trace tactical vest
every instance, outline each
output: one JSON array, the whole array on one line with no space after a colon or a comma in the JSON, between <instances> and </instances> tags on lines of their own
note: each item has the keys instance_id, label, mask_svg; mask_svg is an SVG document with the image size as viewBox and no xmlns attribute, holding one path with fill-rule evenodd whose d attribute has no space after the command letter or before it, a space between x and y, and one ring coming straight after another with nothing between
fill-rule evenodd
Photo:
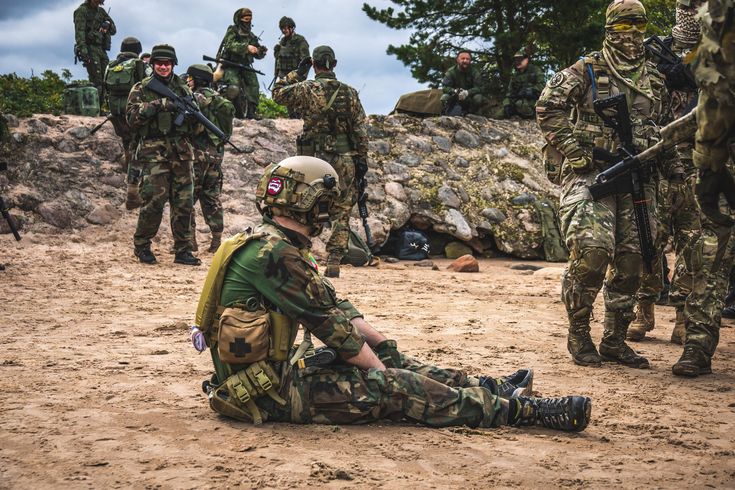
<instances>
[{"instance_id":1,"label":"tactical vest","mask_svg":"<svg viewBox=\"0 0 735 490\"><path fill-rule=\"evenodd\" d=\"M104 14L104 9L101 7L93 8L87 5L85 11L86 30L85 35L86 41L89 46L99 46L108 51L111 47L111 35L109 33L100 33L99 31L105 18Z\"/></svg>"},{"instance_id":2,"label":"tactical vest","mask_svg":"<svg viewBox=\"0 0 735 490\"><path fill-rule=\"evenodd\" d=\"M317 153L338 154L345 154L354 150L354 145L352 139L352 116L351 112L352 102L352 92L348 86L335 79L316 78L316 82L321 83L327 103L320 117L327 120L328 132L322 132L309 128L304 127L304 132L297 143L297 150L300 155L313 156Z\"/></svg>"},{"instance_id":3,"label":"tactical vest","mask_svg":"<svg viewBox=\"0 0 735 490\"><path fill-rule=\"evenodd\" d=\"M182 124L178 126L174 123L178 113L169 111L160 111L137 130L138 137L144 139L158 139L174 137L178 135L183 136L188 136L192 134L193 126L189 119L185 118ZM188 90L179 78L174 76L169 86L172 91L178 95L184 97L190 97ZM148 102L163 98L154 92L147 90L146 88L152 77L148 77L141 82L141 87L144 99Z\"/></svg>"},{"instance_id":4,"label":"tactical vest","mask_svg":"<svg viewBox=\"0 0 735 490\"><path fill-rule=\"evenodd\" d=\"M220 303L223 282L230 262L235 253L253 241L265 238L277 232L269 225L261 225L255 233L251 230L236 235L224 241L215 254L201 293L195 319L196 324L203 333L212 355L217 375L217 384L209 393L210 407L217 412L230 417L259 424L268 417L255 405L255 400L267 395L275 402L283 406L286 402L276 392L283 380L274 367L287 360L298 331L298 323L271 308L266 309L261 298L252 297L239 304L225 306ZM301 356L305 350L299 349Z\"/></svg>"},{"instance_id":5,"label":"tactical vest","mask_svg":"<svg viewBox=\"0 0 735 490\"><path fill-rule=\"evenodd\" d=\"M122 60L115 60L110 63L105 71L104 82L108 99L108 103L111 114L116 116L121 115L125 115L128 96L133 86L139 81L138 78L142 61L136 57Z\"/></svg>"},{"instance_id":6,"label":"tactical vest","mask_svg":"<svg viewBox=\"0 0 735 490\"><path fill-rule=\"evenodd\" d=\"M652 121L658 122L664 111L660 94L664 89L664 82L656 70L648 65L648 76L651 84L652 100L626 86L622 82L616 81L601 53L593 53L582 58L586 73L590 80L591 88L586 95L586 102L576 107L576 121L573 128L573 134L582 149L591 153L592 148L597 147L613 152L617 149L619 140L613 129L604 125L603 121L594 111L593 100L602 99L622 93L626 93L633 132L633 144L640 152L658 142L658 130Z\"/></svg>"},{"instance_id":7,"label":"tactical vest","mask_svg":"<svg viewBox=\"0 0 735 490\"><path fill-rule=\"evenodd\" d=\"M213 89L209 87L204 87L197 90L198 93L203 95L209 102L206 106L200 108L204 116L212 122L228 136L232 135L232 123L234 116L235 109L232 103ZM215 135L209 131L205 130L207 139L213 146L219 146L224 143ZM201 141L199 137L197 141Z\"/></svg>"},{"instance_id":8,"label":"tactical vest","mask_svg":"<svg viewBox=\"0 0 735 490\"><path fill-rule=\"evenodd\" d=\"M284 76L288 73L296 69L300 60L300 54L299 54L301 43L305 42L304 38L296 34L293 34L292 38L284 43L279 43L280 47L276 59L276 70L278 76Z\"/></svg>"}]
</instances>

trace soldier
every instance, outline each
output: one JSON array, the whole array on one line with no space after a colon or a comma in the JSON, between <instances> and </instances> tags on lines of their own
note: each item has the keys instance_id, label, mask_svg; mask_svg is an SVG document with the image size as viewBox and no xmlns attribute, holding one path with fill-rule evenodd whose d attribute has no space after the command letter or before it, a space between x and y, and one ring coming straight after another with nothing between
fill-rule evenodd
<instances>
[{"instance_id":1,"label":"soldier","mask_svg":"<svg viewBox=\"0 0 735 490\"><path fill-rule=\"evenodd\" d=\"M200 265L200 260L191 254L191 215L193 207L193 175L192 164L194 157L191 138L198 125L187 118L179 125L174 124L177 115L174 103L149 89L147 85L155 78L167 86L179 96L193 97L188 87L172 70L178 60L173 46L164 44L153 46L151 57L154 74L134 86L129 96L127 108L128 123L135 134L135 151L133 155L133 165L143 169L140 196L143 202L139 214L138 222L134 237L134 253L143 264L155 264L157 260L150 247L152 239L158 232L166 201L170 204L171 227L174 240L175 262L187 265Z\"/></svg>"},{"instance_id":2,"label":"soldier","mask_svg":"<svg viewBox=\"0 0 735 490\"><path fill-rule=\"evenodd\" d=\"M669 168L670 173L660 183L658 209L660 224L658 232L657 253L661 256L668 240L672 237L676 259L667 302L676 309L676 323L671 335L671 342L683 344L685 326L684 321L684 303L691 289L692 278L690 269L692 248L700 232L699 213L694 197L694 186L695 174L692 157L693 139L677 145L681 164ZM628 340L639 341L655 326L655 304L663 289L662 268L656 267L651 275L643 270L637 301L636 319L632 322L627 334ZM658 69L666 77L666 85L671 95L671 117L677 120L695 107L698 91L689 67L681 63L673 64L662 60L658 64ZM676 22L671 35L662 42L683 60L698 43L700 35L699 23L695 15L700 2L693 0L678 0L676 10Z\"/></svg>"},{"instance_id":3,"label":"soldier","mask_svg":"<svg viewBox=\"0 0 735 490\"><path fill-rule=\"evenodd\" d=\"M735 3L731 0L709 0L706 10L701 18L703 35L698 48L694 72L700 91L696 114L698 126L692 158L698 173L695 189L696 198L702 213L702 233L694 245L692 265L693 288L686 301L685 310L686 335L683 354L672 369L674 375L694 377L712 372L711 361L719 340L720 317L733 259L733 219L720 211L720 196L724 194L730 209L735 209L735 184L726 164L732 153L735 136L735 69L735 44L731 41L735 35Z\"/></svg>"},{"instance_id":4,"label":"soldier","mask_svg":"<svg viewBox=\"0 0 735 490\"><path fill-rule=\"evenodd\" d=\"M194 205L199 199L204 218L211 232L210 252L215 252L220 244L224 228L223 221L224 214L220 198L223 183L222 164L224 156L224 142L211 132L203 128L193 139L195 156L194 169ZM229 137L232 133L232 122L234 115L234 105L211 87L213 72L208 65L196 64L189 67L187 71L188 78L187 83L194 94L201 111L207 118L214 123ZM192 207L191 219L192 243L193 250L197 251L195 213Z\"/></svg>"},{"instance_id":5,"label":"soldier","mask_svg":"<svg viewBox=\"0 0 735 490\"><path fill-rule=\"evenodd\" d=\"M503 103L502 112L498 114L498 118L509 118L513 116L518 116L525 119L530 119L535 117L535 106L539 96L545 85L545 80L543 72L540 68L530 62L526 49L522 48L514 55L514 69L509 82Z\"/></svg>"},{"instance_id":6,"label":"soldier","mask_svg":"<svg viewBox=\"0 0 735 490\"><path fill-rule=\"evenodd\" d=\"M263 59L267 52L267 48L260 45L258 36L252 33L252 11L248 8L241 8L236 11L233 17L233 25L229 26L218 51L217 57L236 63L250 66L255 59ZM246 71L236 67L224 67L224 75L220 82L220 86L225 86L224 95L234 103L236 118L255 118L259 97L259 86L257 76L254 72Z\"/></svg>"},{"instance_id":7,"label":"soldier","mask_svg":"<svg viewBox=\"0 0 735 490\"><path fill-rule=\"evenodd\" d=\"M613 0L606 9L605 38L602 51L589 54L570 67L561 71L549 80L536 106L538 123L549 145L564 156L560 210L562 229L570 254L570 259L562 281L562 295L569 319L568 349L575 363L587 366L600 366L603 359L636 368L649 368L648 360L634 352L625 342L628 325L634 317L633 308L639 283L642 258L634 216L634 205L629 195L613 195L598 201L592 199L588 187L607 163L593 160L593 147L615 152L620 140L594 111L593 100L624 93L627 97L635 146L642 150L649 147L657 140L658 130L655 122L663 117L667 101L663 78L653 66L647 65L643 41L647 20L645 9L638 0ZM590 318L595 298L605 281L605 314L603 338L598 352L590 336ZM655 203L655 186L649 181L646 187L646 197ZM677 158L675 151L667 151L661 160L675 162ZM572 110L576 115L574 123L569 120ZM649 216L655 232L655 216Z\"/></svg>"},{"instance_id":8,"label":"soldier","mask_svg":"<svg viewBox=\"0 0 735 490\"><path fill-rule=\"evenodd\" d=\"M104 91L103 80L105 69L109 62L107 54L111 47L111 36L116 34L116 25L102 6L105 0L85 0L74 12L75 36L75 55L78 60L82 61L88 73L89 81L98 89L100 101L104 100Z\"/></svg>"},{"instance_id":9,"label":"soldier","mask_svg":"<svg viewBox=\"0 0 735 490\"><path fill-rule=\"evenodd\" d=\"M456 60L456 65L447 70L442 81L442 89L443 93L441 100L444 108L443 113L447 115L453 115L478 114L488 101L483 94L483 79L481 71L472 65L472 59L470 51L459 51Z\"/></svg>"},{"instance_id":10,"label":"soldier","mask_svg":"<svg viewBox=\"0 0 735 490\"><path fill-rule=\"evenodd\" d=\"M124 150L125 166L127 173L127 185L126 208L130 210L135 209L141 205L139 189L141 169L131 167L131 155L133 139L133 134L127 121L126 114L127 99L132 87L146 77L145 63L137 57L142 50L141 42L133 37L126 37L121 44L121 50L116 59L109 63L105 71L104 83L108 107L110 111L110 120L117 135L121 138Z\"/></svg>"},{"instance_id":11,"label":"soldier","mask_svg":"<svg viewBox=\"0 0 735 490\"><path fill-rule=\"evenodd\" d=\"M331 216L329 209L339 197L337 171L324 161L311 157L297 156L269 166L259 183L255 198L264 220L251 233L242 233L224 242L214 257L198 306L196 321L205 336L197 339L200 351L210 345L216 373L212 380L204 383L212 408L220 414L258 424L264 420L321 424L359 424L385 419L414 421L435 427L465 425L473 427L524 426L541 425L558 430L581 431L588 425L592 406L589 397L531 398L532 370L521 370L506 378L474 377L463 372L424 365L401 354L394 343L371 326L349 301L338 300L332 284L320 276L310 252L310 238L318 235ZM310 355L312 334L328 347ZM306 337L298 349L291 349L301 323Z\"/></svg>"},{"instance_id":12,"label":"soldier","mask_svg":"<svg viewBox=\"0 0 735 490\"><path fill-rule=\"evenodd\" d=\"M320 46L314 49L312 59L308 58L299 63L299 68L276 82L273 94L273 100L301 114L304 120L303 131L297 142L297 154L315 156L329 162L338 172L340 187L340 197L334 207L335 214L332 218L332 233L326 245L328 256L325 276L330 277L339 277L339 267L342 259L348 250L349 229L349 217L357 199L356 179L360 179L367 171L368 140L365 113L356 90L337 80L334 72L337 62L334 51L328 46ZM315 80L305 80L313 60Z\"/></svg>"},{"instance_id":13,"label":"soldier","mask_svg":"<svg viewBox=\"0 0 735 490\"><path fill-rule=\"evenodd\" d=\"M289 17L283 16L279 22L279 27L282 33L282 37L278 44L274 46L274 55L276 60L275 67L275 78L283 78L289 73L297 68L299 61L310 56L308 41L302 36L294 33L295 25L294 20ZM289 117L293 119L299 119L300 115L289 109Z\"/></svg>"}]
</instances>

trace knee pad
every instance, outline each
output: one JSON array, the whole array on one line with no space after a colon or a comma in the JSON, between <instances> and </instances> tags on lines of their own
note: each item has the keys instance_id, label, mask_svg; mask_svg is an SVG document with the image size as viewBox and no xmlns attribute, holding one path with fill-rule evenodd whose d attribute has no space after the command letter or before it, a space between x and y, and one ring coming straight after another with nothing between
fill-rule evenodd
<instances>
[{"instance_id":1,"label":"knee pad","mask_svg":"<svg viewBox=\"0 0 735 490\"><path fill-rule=\"evenodd\" d=\"M234 100L239 96L240 92L240 87L237 85L228 85L225 90L224 93L225 97L230 100Z\"/></svg>"},{"instance_id":2,"label":"knee pad","mask_svg":"<svg viewBox=\"0 0 735 490\"><path fill-rule=\"evenodd\" d=\"M618 255L615 259L614 268L616 277L614 280L619 291L624 293L631 294L635 293L638 289L640 285L640 277L643 263L641 254L626 253Z\"/></svg>"},{"instance_id":3,"label":"knee pad","mask_svg":"<svg viewBox=\"0 0 735 490\"><path fill-rule=\"evenodd\" d=\"M605 276L610 259L609 255L603 248L590 248L583 251L579 259L575 261L576 263L573 267L576 278L585 286L601 286Z\"/></svg>"}]
</instances>

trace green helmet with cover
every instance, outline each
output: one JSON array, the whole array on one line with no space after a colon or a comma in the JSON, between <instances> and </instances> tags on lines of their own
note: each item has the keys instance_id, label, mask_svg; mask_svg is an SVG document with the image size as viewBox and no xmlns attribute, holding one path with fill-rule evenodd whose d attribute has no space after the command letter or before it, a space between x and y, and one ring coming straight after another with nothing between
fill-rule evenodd
<instances>
[{"instance_id":1,"label":"green helmet with cover","mask_svg":"<svg viewBox=\"0 0 735 490\"><path fill-rule=\"evenodd\" d=\"M287 16L283 16L279 21L279 28L282 29L286 27L295 28L295 21L291 18Z\"/></svg>"},{"instance_id":2,"label":"green helmet with cover","mask_svg":"<svg viewBox=\"0 0 735 490\"><path fill-rule=\"evenodd\" d=\"M195 64L190 66L187 70L187 74L193 78L204 82L208 84L213 81L213 71L211 67L205 64Z\"/></svg>"},{"instance_id":3,"label":"green helmet with cover","mask_svg":"<svg viewBox=\"0 0 735 490\"><path fill-rule=\"evenodd\" d=\"M324 45L322 45L315 48L312 53L312 59L314 63L318 65L331 70L334 66L336 61L335 53L331 47Z\"/></svg>"},{"instance_id":4,"label":"green helmet with cover","mask_svg":"<svg viewBox=\"0 0 735 490\"><path fill-rule=\"evenodd\" d=\"M121 49L120 47L121 52L129 52L134 53L139 56L142 51L142 46L140 40L134 37L127 37L123 39L121 45Z\"/></svg>"},{"instance_id":5,"label":"green helmet with cover","mask_svg":"<svg viewBox=\"0 0 735 490\"><path fill-rule=\"evenodd\" d=\"M330 221L330 211L339 194L339 185L338 174L332 166L323 160L309 156L294 156L268 166L259 182L256 192L256 206L261 213L268 213L272 216L286 216L313 228L313 237L321 232L323 225Z\"/></svg>"},{"instance_id":6,"label":"green helmet with cover","mask_svg":"<svg viewBox=\"0 0 735 490\"><path fill-rule=\"evenodd\" d=\"M151 56L150 61L152 64L154 60L172 60L175 66L178 62L175 50L173 46L166 44L160 44L154 46L151 51Z\"/></svg>"}]
</instances>

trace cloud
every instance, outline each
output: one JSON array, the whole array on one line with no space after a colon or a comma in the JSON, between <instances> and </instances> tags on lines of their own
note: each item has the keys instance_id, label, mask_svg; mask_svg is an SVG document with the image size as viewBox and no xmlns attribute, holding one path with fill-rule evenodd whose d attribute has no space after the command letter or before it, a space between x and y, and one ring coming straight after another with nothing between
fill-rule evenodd
<instances>
[{"instance_id":1,"label":"cloud","mask_svg":"<svg viewBox=\"0 0 735 490\"><path fill-rule=\"evenodd\" d=\"M387 113L401 94L422 88L420 84L411 78L409 70L394 58L384 54L388 45L405 43L410 33L391 30L369 19L361 10L362 2L353 0L274 0L254 7L254 32L262 35L262 42L272 50L280 35L278 20L286 14L296 21L296 30L307 38L312 48L323 43L333 47L339 62L336 73L340 79L360 90L363 104L369 113ZM147 51L156 43L166 42L175 46L180 63L179 72L190 64L201 62L202 54L214 55L235 11L248 2L222 0L205 4L200 0L149 0L142 2L107 0L105 4L118 28L110 55L115 55L123 38L127 36L138 37ZM21 3L0 1L0 30L3 34L3 42L0 46L0 73L16 72L24 76L30 75L32 69L37 73L46 69L70 68L76 78L87 78L82 65L73 65L74 34L72 16L81 0L37 0L28 8ZM256 61L255 67L269 76L259 78L263 85L268 85L273 71L274 60L270 51L264 60ZM387 0L370 0L372 5L385 6L391 3Z\"/></svg>"}]
</instances>

